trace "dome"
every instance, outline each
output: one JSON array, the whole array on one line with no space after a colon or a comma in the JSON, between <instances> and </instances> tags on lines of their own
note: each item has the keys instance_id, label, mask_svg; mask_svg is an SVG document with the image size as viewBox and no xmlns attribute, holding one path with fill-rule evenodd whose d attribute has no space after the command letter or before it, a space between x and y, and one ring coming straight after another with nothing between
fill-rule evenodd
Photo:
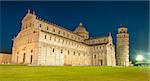
<instances>
[{"instance_id":1,"label":"dome","mask_svg":"<svg viewBox=\"0 0 150 81\"><path fill-rule=\"evenodd\" d=\"M74 33L75 33L81 36L81 37L85 37L83 38L87 39L89 38L89 32L87 32L85 28L81 22L80 22L79 26L75 29Z\"/></svg>"},{"instance_id":2,"label":"dome","mask_svg":"<svg viewBox=\"0 0 150 81\"><path fill-rule=\"evenodd\" d=\"M82 23L80 22L79 26L75 29L75 33L84 33L88 34L88 33Z\"/></svg>"}]
</instances>

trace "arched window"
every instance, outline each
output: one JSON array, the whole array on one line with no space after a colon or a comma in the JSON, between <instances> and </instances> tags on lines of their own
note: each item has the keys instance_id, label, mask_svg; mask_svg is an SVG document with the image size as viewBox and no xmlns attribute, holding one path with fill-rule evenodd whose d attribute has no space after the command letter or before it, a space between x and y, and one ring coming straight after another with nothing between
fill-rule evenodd
<instances>
[{"instance_id":1,"label":"arched window","mask_svg":"<svg viewBox=\"0 0 150 81\"><path fill-rule=\"evenodd\" d=\"M75 56L75 52L74 50L74 54Z\"/></svg>"},{"instance_id":2,"label":"arched window","mask_svg":"<svg viewBox=\"0 0 150 81\"><path fill-rule=\"evenodd\" d=\"M94 58L96 58L96 55L94 55Z\"/></svg>"},{"instance_id":3,"label":"arched window","mask_svg":"<svg viewBox=\"0 0 150 81\"><path fill-rule=\"evenodd\" d=\"M45 38L46 40L46 36L45 34Z\"/></svg>"},{"instance_id":4,"label":"arched window","mask_svg":"<svg viewBox=\"0 0 150 81\"><path fill-rule=\"evenodd\" d=\"M33 51L34 50L31 50L31 54Z\"/></svg>"},{"instance_id":5,"label":"arched window","mask_svg":"<svg viewBox=\"0 0 150 81\"><path fill-rule=\"evenodd\" d=\"M106 42L106 39L104 39L104 42Z\"/></svg>"},{"instance_id":6,"label":"arched window","mask_svg":"<svg viewBox=\"0 0 150 81\"><path fill-rule=\"evenodd\" d=\"M41 24L38 26L41 27Z\"/></svg>"},{"instance_id":7,"label":"arched window","mask_svg":"<svg viewBox=\"0 0 150 81\"><path fill-rule=\"evenodd\" d=\"M48 27L47 25L47 29L48 31Z\"/></svg>"},{"instance_id":8,"label":"arched window","mask_svg":"<svg viewBox=\"0 0 150 81\"><path fill-rule=\"evenodd\" d=\"M53 51L54 53L54 49L53 47Z\"/></svg>"},{"instance_id":9,"label":"arched window","mask_svg":"<svg viewBox=\"0 0 150 81\"><path fill-rule=\"evenodd\" d=\"M25 61L25 52L23 55L23 64Z\"/></svg>"},{"instance_id":10,"label":"arched window","mask_svg":"<svg viewBox=\"0 0 150 81\"><path fill-rule=\"evenodd\" d=\"M31 54L30 60L30 64L32 64L33 56Z\"/></svg>"},{"instance_id":11,"label":"arched window","mask_svg":"<svg viewBox=\"0 0 150 81\"><path fill-rule=\"evenodd\" d=\"M55 29L53 29L53 32L55 32Z\"/></svg>"},{"instance_id":12,"label":"arched window","mask_svg":"<svg viewBox=\"0 0 150 81\"><path fill-rule=\"evenodd\" d=\"M126 37L126 35L123 36Z\"/></svg>"},{"instance_id":13,"label":"arched window","mask_svg":"<svg viewBox=\"0 0 150 81\"><path fill-rule=\"evenodd\" d=\"M68 51L68 56L69 54L69 49Z\"/></svg>"},{"instance_id":14,"label":"arched window","mask_svg":"<svg viewBox=\"0 0 150 81\"><path fill-rule=\"evenodd\" d=\"M63 51L61 48L61 53L62 55Z\"/></svg>"},{"instance_id":15,"label":"arched window","mask_svg":"<svg viewBox=\"0 0 150 81\"><path fill-rule=\"evenodd\" d=\"M101 59L100 61L100 65L103 65L103 61Z\"/></svg>"},{"instance_id":16,"label":"arched window","mask_svg":"<svg viewBox=\"0 0 150 81\"><path fill-rule=\"evenodd\" d=\"M19 51L17 51L17 54L19 54Z\"/></svg>"}]
</instances>

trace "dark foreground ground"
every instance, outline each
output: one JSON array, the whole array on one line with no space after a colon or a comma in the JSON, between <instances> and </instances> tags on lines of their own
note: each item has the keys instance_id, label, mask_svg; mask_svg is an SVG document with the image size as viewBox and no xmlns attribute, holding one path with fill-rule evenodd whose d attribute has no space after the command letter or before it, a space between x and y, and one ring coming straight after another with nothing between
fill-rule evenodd
<instances>
[{"instance_id":1,"label":"dark foreground ground","mask_svg":"<svg viewBox=\"0 0 150 81\"><path fill-rule=\"evenodd\" d=\"M150 73L150 67L113 67L95 66L30 66L12 65L0 65L0 81L150 81L150 76L149 71Z\"/></svg>"}]
</instances>

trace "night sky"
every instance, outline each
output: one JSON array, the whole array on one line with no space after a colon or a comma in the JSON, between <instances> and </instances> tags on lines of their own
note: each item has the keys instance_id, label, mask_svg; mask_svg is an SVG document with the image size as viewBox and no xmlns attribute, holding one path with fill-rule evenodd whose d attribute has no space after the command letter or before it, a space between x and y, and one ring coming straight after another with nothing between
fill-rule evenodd
<instances>
[{"instance_id":1,"label":"night sky","mask_svg":"<svg viewBox=\"0 0 150 81\"><path fill-rule=\"evenodd\" d=\"M150 56L149 39L149 2L133 1L135 2L129 1L122 1L120 2L116 1L110 2L112 1L105 1L107 2L102 1L98 1L92 2L88 1L65 2L67 1L61 2L54 2L46 1L44 2L40 1L36 2L28 1L30 2L24 1L25 2L17 1L18 2L12 1L14 2L0 2L1 7L0 26L0 51L3 52L11 52L12 46L12 41L13 37L17 35L17 34L20 30L21 26L21 21L27 12L28 9L32 9L30 10L35 11L37 16L48 21L53 22L68 29L73 31L77 26L78 26L79 22L83 22L84 25L89 32L91 37L108 35L109 32L112 32L113 37L114 41L114 45L116 42L116 37L117 29L121 23L122 24L124 25L128 28L130 37L130 58L132 59L138 54L142 54L146 56L144 57L148 57L148 53Z\"/></svg>"}]
</instances>

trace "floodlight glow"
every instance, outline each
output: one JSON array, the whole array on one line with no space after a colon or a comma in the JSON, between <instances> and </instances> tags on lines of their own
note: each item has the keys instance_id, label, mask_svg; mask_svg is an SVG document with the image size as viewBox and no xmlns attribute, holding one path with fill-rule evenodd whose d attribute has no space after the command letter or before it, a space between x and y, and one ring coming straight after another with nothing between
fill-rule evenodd
<instances>
[{"instance_id":1,"label":"floodlight glow","mask_svg":"<svg viewBox=\"0 0 150 81\"><path fill-rule=\"evenodd\" d=\"M143 56L142 55L138 55L136 58L137 61L142 61L143 60Z\"/></svg>"}]
</instances>

